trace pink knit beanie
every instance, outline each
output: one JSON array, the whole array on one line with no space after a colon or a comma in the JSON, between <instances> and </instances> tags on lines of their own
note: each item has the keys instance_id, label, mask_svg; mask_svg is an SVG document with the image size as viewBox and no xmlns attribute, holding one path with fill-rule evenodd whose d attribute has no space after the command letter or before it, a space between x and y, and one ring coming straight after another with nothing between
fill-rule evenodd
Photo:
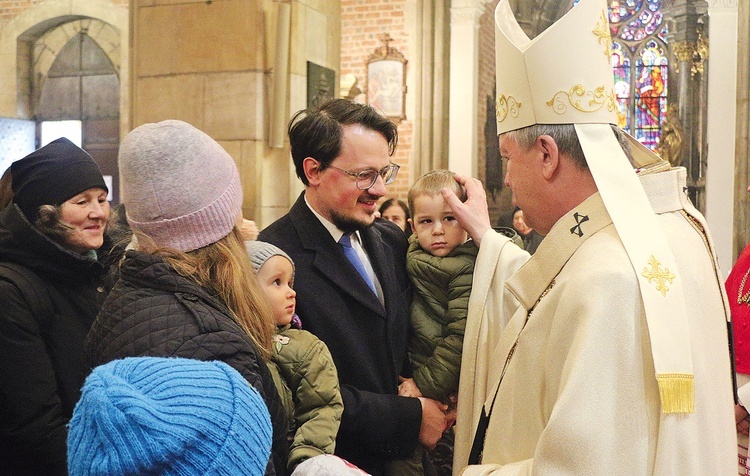
<instances>
[{"instance_id":1,"label":"pink knit beanie","mask_svg":"<svg viewBox=\"0 0 750 476\"><path fill-rule=\"evenodd\" d=\"M215 141L205 133L182 121L167 120L161 122L139 126L128 134L121 143L118 160L122 193L129 225L148 236L158 245L188 252L216 242L230 233L241 213L242 191L238 170L231 156Z\"/></svg>"}]
</instances>

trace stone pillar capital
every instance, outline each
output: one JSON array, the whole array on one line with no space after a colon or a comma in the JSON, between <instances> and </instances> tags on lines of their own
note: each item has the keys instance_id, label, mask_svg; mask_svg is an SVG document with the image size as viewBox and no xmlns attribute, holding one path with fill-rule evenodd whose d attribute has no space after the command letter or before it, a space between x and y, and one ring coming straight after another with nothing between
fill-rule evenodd
<instances>
[{"instance_id":1,"label":"stone pillar capital","mask_svg":"<svg viewBox=\"0 0 750 476\"><path fill-rule=\"evenodd\" d=\"M485 11L485 5L491 2L491 0L452 0L450 9L451 19L451 25L466 24L472 24L478 26L480 18Z\"/></svg>"},{"instance_id":2,"label":"stone pillar capital","mask_svg":"<svg viewBox=\"0 0 750 476\"><path fill-rule=\"evenodd\" d=\"M708 0L709 10L720 10L724 9L735 10L738 8L738 0Z\"/></svg>"},{"instance_id":3,"label":"stone pillar capital","mask_svg":"<svg viewBox=\"0 0 750 476\"><path fill-rule=\"evenodd\" d=\"M670 44L670 48L672 52L676 58L679 62L689 61L692 59L694 48L694 44L690 42L681 41L677 41Z\"/></svg>"}]
</instances>

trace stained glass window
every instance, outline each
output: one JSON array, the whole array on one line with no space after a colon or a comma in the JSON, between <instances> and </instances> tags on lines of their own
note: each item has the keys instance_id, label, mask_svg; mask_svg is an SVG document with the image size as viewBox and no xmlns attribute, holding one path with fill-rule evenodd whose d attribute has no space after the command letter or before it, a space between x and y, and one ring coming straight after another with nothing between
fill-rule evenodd
<instances>
[{"instance_id":1,"label":"stained glass window","mask_svg":"<svg viewBox=\"0 0 750 476\"><path fill-rule=\"evenodd\" d=\"M658 147L660 132L660 124L666 120L668 75L668 51L666 42L667 28L660 10L661 0L610 0L609 19L613 42L611 61L615 82L615 91L618 109L618 125L634 136L645 145L654 150ZM574 0L573 5L577 4L579 0Z\"/></svg>"}]
</instances>

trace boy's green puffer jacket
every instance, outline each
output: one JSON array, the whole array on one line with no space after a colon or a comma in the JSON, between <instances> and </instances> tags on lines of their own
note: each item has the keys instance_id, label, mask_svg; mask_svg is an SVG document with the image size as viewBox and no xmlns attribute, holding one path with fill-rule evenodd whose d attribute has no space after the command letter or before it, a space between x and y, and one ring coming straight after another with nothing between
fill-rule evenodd
<instances>
[{"instance_id":1,"label":"boy's green puffer jacket","mask_svg":"<svg viewBox=\"0 0 750 476\"><path fill-rule=\"evenodd\" d=\"M411 310L410 356L414 370L413 378L422 395L448 403L449 395L457 393L463 341L475 261L479 250L472 240L457 247L444 257L437 257L423 251L416 238L412 235L407 253L407 271L413 284L414 294Z\"/></svg>"}]
</instances>

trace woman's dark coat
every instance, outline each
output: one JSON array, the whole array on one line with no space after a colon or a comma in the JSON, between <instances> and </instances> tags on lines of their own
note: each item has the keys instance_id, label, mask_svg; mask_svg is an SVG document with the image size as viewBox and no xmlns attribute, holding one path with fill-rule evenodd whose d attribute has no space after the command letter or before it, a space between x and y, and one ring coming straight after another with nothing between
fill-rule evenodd
<instances>
[{"instance_id":1,"label":"woman's dark coat","mask_svg":"<svg viewBox=\"0 0 750 476\"><path fill-rule=\"evenodd\" d=\"M13 264L37 283L31 290L46 298L29 304L29 285L11 276L0 278L0 473L18 475L67 475L66 449L67 425L80 394L80 389L89 370L83 359L83 343L105 297L107 261L115 256L102 253L108 245L101 248L99 262L65 249L32 227L16 205L11 204L0 212L0 262Z\"/></svg>"},{"instance_id":2,"label":"woman's dark coat","mask_svg":"<svg viewBox=\"0 0 750 476\"><path fill-rule=\"evenodd\" d=\"M206 361L221 360L234 368L261 393L269 409L274 430L272 450L273 463L277 474L284 474L288 446L286 439L288 422L267 366L257 348L242 328L233 320L226 306L195 282L178 274L160 257L130 250L120 268L120 279L114 286L92 328L86 343L86 352L92 367L120 358L138 356L181 357Z\"/></svg>"}]
</instances>

